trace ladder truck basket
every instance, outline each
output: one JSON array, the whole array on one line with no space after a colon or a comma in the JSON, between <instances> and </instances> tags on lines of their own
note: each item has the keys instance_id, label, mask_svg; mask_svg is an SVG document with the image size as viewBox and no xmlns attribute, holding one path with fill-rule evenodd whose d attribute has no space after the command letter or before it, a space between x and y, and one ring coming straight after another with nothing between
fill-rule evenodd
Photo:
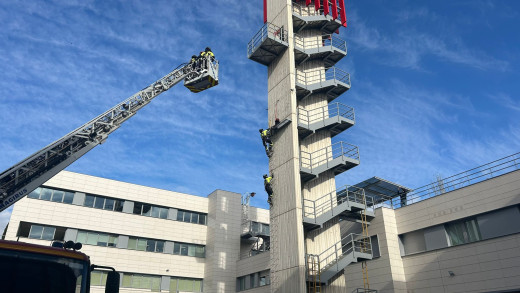
<instances>
[{"instance_id":1,"label":"ladder truck basket","mask_svg":"<svg viewBox=\"0 0 520 293\"><path fill-rule=\"evenodd\" d=\"M184 82L184 86L192 92L197 93L205 90L214 86L218 85L218 69L219 65L216 59L211 60L209 57L207 57L201 60L200 68L193 68L195 74L191 74L187 76Z\"/></svg>"}]
</instances>

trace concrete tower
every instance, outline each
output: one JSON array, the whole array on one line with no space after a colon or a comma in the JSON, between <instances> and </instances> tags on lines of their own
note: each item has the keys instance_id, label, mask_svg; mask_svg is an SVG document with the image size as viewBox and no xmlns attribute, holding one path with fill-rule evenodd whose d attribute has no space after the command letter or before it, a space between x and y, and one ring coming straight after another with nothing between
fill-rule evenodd
<instances>
[{"instance_id":1,"label":"concrete tower","mask_svg":"<svg viewBox=\"0 0 520 293\"><path fill-rule=\"evenodd\" d=\"M333 101L350 88L350 75L333 66L347 54L346 43L334 34L346 21L343 0L320 1L266 0L264 4L264 25L248 44L248 58L268 66L268 119L274 145L274 151L269 160L269 170L273 177L273 206L270 212L271 246L271 292L337 292L345 287L343 268L350 262L372 257L365 248L356 250L359 239L352 235L342 241L339 224L340 217L358 220L365 206L364 191L351 187L336 188L335 176L359 164L358 147L342 142L333 143L331 138L355 124L353 108Z\"/></svg>"}]
</instances>

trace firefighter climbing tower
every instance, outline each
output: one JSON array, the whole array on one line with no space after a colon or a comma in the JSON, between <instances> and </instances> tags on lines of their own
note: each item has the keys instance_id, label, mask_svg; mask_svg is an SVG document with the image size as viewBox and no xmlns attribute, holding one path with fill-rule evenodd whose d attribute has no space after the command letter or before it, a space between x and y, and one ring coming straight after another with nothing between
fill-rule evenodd
<instances>
[{"instance_id":1,"label":"firefighter climbing tower","mask_svg":"<svg viewBox=\"0 0 520 293\"><path fill-rule=\"evenodd\" d=\"M373 212L366 210L367 202L363 189L350 186L336 188L335 176L360 164L358 147L343 141L332 142L333 137L355 124L354 109L335 100L351 88L350 75L335 64L348 54L346 42L338 37L337 30L347 25L344 0L264 0L264 24L248 45L248 58L268 67L268 126L276 126L277 121L292 121L288 125L278 128L271 138L274 144L269 161L269 172L274 175L272 182L273 191L273 206L270 212L270 246L271 292L345 292L345 278L343 270L347 264L372 258L370 239L363 235L348 235L342 239L338 220L343 219L366 222L374 217Z\"/></svg>"}]
</instances>

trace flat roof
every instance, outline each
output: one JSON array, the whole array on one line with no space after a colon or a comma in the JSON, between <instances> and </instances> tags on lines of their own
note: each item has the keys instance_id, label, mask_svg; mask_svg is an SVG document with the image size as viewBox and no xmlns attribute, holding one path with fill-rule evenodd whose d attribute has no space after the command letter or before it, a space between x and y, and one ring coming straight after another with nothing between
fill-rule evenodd
<instances>
[{"instance_id":1,"label":"flat roof","mask_svg":"<svg viewBox=\"0 0 520 293\"><path fill-rule=\"evenodd\" d=\"M375 203L378 203L393 198L397 197L404 193L408 193L413 190L406 187L392 182L378 177L373 177L354 185L356 187L363 188L365 192L365 195L373 197Z\"/></svg>"}]
</instances>

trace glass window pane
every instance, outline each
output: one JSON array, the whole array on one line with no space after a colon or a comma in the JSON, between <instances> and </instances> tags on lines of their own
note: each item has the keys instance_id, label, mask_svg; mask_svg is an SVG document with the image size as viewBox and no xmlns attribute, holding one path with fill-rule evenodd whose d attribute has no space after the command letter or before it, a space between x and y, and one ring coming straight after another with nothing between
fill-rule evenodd
<instances>
[{"instance_id":1,"label":"glass window pane","mask_svg":"<svg viewBox=\"0 0 520 293\"><path fill-rule=\"evenodd\" d=\"M28 195L29 198L38 199L40 195L41 189L42 188L37 187L39 188L37 188Z\"/></svg>"},{"instance_id":2,"label":"glass window pane","mask_svg":"<svg viewBox=\"0 0 520 293\"><path fill-rule=\"evenodd\" d=\"M192 223L198 223L199 214L197 213L192 213L191 222Z\"/></svg>"},{"instance_id":3,"label":"glass window pane","mask_svg":"<svg viewBox=\"0 0 520 293\"><path fill-rule=\"evenodd\" d=\"M118 236L114 235L110 235L109 238L108 243L108 247L116 247L118 242Z\"/></svg>"},{"instance_id":4,"label":"glass window pane","mask_svg":"<svg viewBox=\"0 0 520 293\"><path fill-rule=\"evenodd\" d=\"M92 232L88 232L87 239L87 240L86 244L93 245L97 245L98 235L98 233Z\"/></svg>"},{"instance_id":5,"label":"glass window pane","mask_svg":"<svg viewBox=\"0 0 520 293\"><path fill-rule=\"evenodd\" d=\"M159 218L164 219L166 219L168 215L168 209L166 208L162 208L161 207L160 212Z\"/></svg>"},{"instance_id":6,"label":"glass window pane","mask_svg":"<svg viewBox=\"0 0 520 293\"><path fill-rule=\"evenodd\" d=\"M177 290L177 283L178 279L173 277L171 277L170 282L170 287L169 289L170 293L172 293L173 291L173 293L177 292L178 288Z\"/></svg>"},{"instance_id":7,"label":"glass window pane","mask_svg":"<svg viewBox=\"0 0 520 293\"><path fill-rule=\"evenodd\" d=\"M157 241L156 243L156 247L155 252L161 252L161 254L164 250L164 243L166 242L162 241Z\"/></svg>"},{"instance_id":8,"label":"glass window pane","mask_svg":"<svg viewBox=\"0 0 520 293\"><path fill-rule=\"evenodd\" d=\"M142 277L141 275L133 275L132 278L132 288L140 288L140 285Z\"/></svg>"},{"instance_id":9,"label":"glass window pane","mask_svg":"<svg viewBox=\"0 0 520 293\"><path fill-rule=\"evenodd\" d=\"M200 280L194 280L193 283L193 292L202 292L202 281Z\"/></svg>"},{"instance_id":10,"label":"glass window pane","mask_svg":"<svg viewBox=\"0 0 520 293\"><path fill-rule=\"evenodd\" d=\"M101 285L102 276L101 272L97 271L92 271L91 274L91 285Z\"/></svg>"},{"instance_id":11,"label":"glass window pane","mask_svg":"<svg viewBox=\"0 0 520 293\"><path fill-rule=\"evenodd\" d=\"M116 202L112 199L107 198L106 200L105 198L105 202L104 209L107 210L113 210L114 208L114 202Z\"/></svg>"},{"instance_id":12,"label":"glass window pane","mask_svg":"<svg viewBox=\"0 0 520 293\"><path fill-rule=\"evenodd\" d=\"M451 223L446 225L446 230L450 239L452 246L459 245L464 243L464 231L462 223Z\"/></svg>"},{"instance_id":13,"label":"glass window pane","mask_svg":"<svg viewBox=\"0 0 520 293\"><path fill-rule=\"evenodd\" d=\"M185 291L192 292L193 288L193 281L188 279L179 279L178 284L179 288L177 289L180 291Z\"/></svg>"},{"instance_id":14,"label":"glass window pane","mask_svg":"<svg viewBox=\"0 0 520 293\"><path fill-rule=\"evenodd\" d=\"M141 215L142 207L143 204L142 203L134 202L133 214Z\"/></svg>"},{"instance_id":15,"label":"glass window pane","mask_svg":"<svg viewBox=\"0 0 520 293\"><path fill-rule=\"evenodd\" d=\"M56 202L62 202L63 200L64 192L62 191L54 190L51 201Z\"/></svg>"},{"instance_id":16,"label":"glass window pane","mask_svg":"<svg viewBox=\"0 0 520 293\"><path fill-rule=\"evenodd\" d=\"M188 245L188 256L195 256L195 246L193 245Z\"/></svg>"},{"instance_id":17,"label":"glass window pane","mask_svg":"<svg viewBox=\"0 0 520 293\"><path fill-rule=\"evenodd\" d=\"M151 216L157 218L159 218L160 210L161 208L154 206L152 208Z\"/></svg>"},{"instance_id":18,"label":"glass window pane","mask_svg":"<svg viewBox=\"0 0 520 293\"><path fill-rule=\"evenodd\" d=\"M151 277L151 286L152 292L160 292L161 277L157 277L153 276L155 277Z\"/></svg>"},{"instance_id":19,"label":"glass window pane","mask_svg":"<svg viewBox=\"0 0 520 293\"><path fill-rule=\"evenodd\" d=\"M151 287L151 277L149 276L141 276L140 288L141 289L150 289Z\"/></svg>"},{"instance_id":20,"label":"glass window pane","mask_svg":"<svg viewBox=\"0 0 520 293\"><path fill-rule=\"evenodd\" d=\"M130 249L135 250L137 246L137 238L131 237L130 236L128 243L128 247L126 248Z\"/></svg>"},{"instance_id":21,"label":"glass window pane","mask_svg":"<svg viewBox=\"0 0 520 293\"><path fill-rule=\"evenodd\" d=\"M101 283L102 286L106 286L107 274L106 272L102 272L102 276Z\"/></svg>"},{"instance_id":22,"label":"glass window pane","mask_svg":"<svg viewBox=\"0 0 520 293\"><path fill-rule=\"evenodd\" d=\"M173 254L180 254L180 243L176 243L175 241L174 246Z\"/></svg>"},{"instance_id":23,"label":"glass window pane","mask_svg":"<svg viewBox=\"0 0 520 293\"><path fill-rule=\"evenodd\" d=\"M36 225L32 225L30 230L29 237L29 238L36 239L41 239L41 237L43 230L43 226Z\"/></svg>"},{"instance_id":24,"label":"glass window pane","mask_svg":"<svg viewBox=\"0 0 520 293\"><path fill-rule=\"evenodd\" d=\"M94 203L94 201L95 197L91 195L86 195L85 199L84 206L91 207L93 207Z\"/></svg>"},{"instance_id":25,"label":"glass window pane","mask_svg":"<svg viewBox=\"0 0 520 293\"><path fill-rule=\"evenodd\" d=\"M63 203L72 204L74 196L74 193L70 192L65 192L64 199L63 198Z\"/></svg>"},{"instance_id":26,"label":"glass window pane","mask_svg":"<svg viewBox=\"0 0 520 293\"><path fill-rule=\"evenodd\" d=\"M477 241L481 239L480 234L480 232L476 220L472 219L472 220L466 222L466 228L468 232L468 238L469 242L473 242Z\"/></svg>"},{"instance_id":27,"label":"glass window pane","mask_svg":"<svg viewBox=\"0 0 520 293\"><path fill-rule=\"evenodd\" d=\"M187 256L188 254L188 245L186 244L181 244L180 250L180 254L183 255Z\"/></svg>"},{"instance_id":28,"label":"glass window pane","mask_svg":"<svg viewBox=\"0 0 520 293\"><path fill-rule=\"evenodd\" d=\"M102 234L100 233L98 237L97 245L100 246L107 246L108 242L109 235L107 234Z\"/></svg>"},{"instance_id":29,"label":"glass window pane","mask_svg":"<svg viewBox=\"0 0 520 293\"><path fill-rule=\"evenodd\" d=\"M147 240L145 239L138 239L137 246L137 250L145 251L147 246Z\"/></svg>"},{"instance_id":30,"label":"glass window pane","mask_svg":"<svg viewBox=\"0 0 520 293\"><path fill-rule=\"evenodd\" d=\"M199 224L201 224L205 225L206 223L206 215L200 215L199 218Z\"/></svg>"},{"instance_id":31,"label":"glass window pane","mask_svg":"<svg viewBox=\"0 0 520 293\"><path fill-rule=\"evenodd\" d=\"M184 211L180 211L180 209L177 213L177 221L183 221L184 213Z\"/></svg>"},{"instance_id":32,"label":"glass window pane","mask_svg":"<svg viewBox=\"0 0 520 293\"><path fill-rule=\"evenodd\" d=\"M50 200L52 194L52 190L46 188L42 188L41 194L40 195L40 199L45 200Z\"/></svg>"},{"instance_id":33,"label":"glass window pane","mask_svg":"<svg viewBox=\"0 0 520 293\"><path fill-rule=\"evenodd\" d=\"M151 205L143 204L143 208L142 215L149 216L151 215Z\"/></svg>"},{"instance_id":34,"label":"glass window pane","mask_svg":"<svg viewBox=\"0 0 520 293\"><path fill-rule=\"evenodd\" d=\"M156 241L152 240L147 240L147 242L146 251L150 252L154 252L155 250L155 245Z\"/></svg>"},{"instance_id":35,"label":"glass window pane","mask_svg":"<svg viewBox=\"0 0 520 293\"><path fill-rule=\"evenodd\" d=\"M76 237L76 242L79 242L83 244L86 243L87 237L87 232L83 231L78 231L77 238Z\"/></svg>"},{"instance_id":36,"label":"glass window pane","mask_svg":"<svg viewBox=\"0 0 520 293\"><path fill-rule=\"evenodd\" d=\"M53 240L56 228L52 227L44 227L41 240L42 239L45 240Z\"/></svg>"},{"instance_id":37,"label":"glass window pane","mask_svg":"<svg viewBox=\"0 0 520 293\"><path fill-rule=\"evenodd\" d=\"M124 201L118 200L116 200L114 206L114 211L122 212L123 210Z\"/></svg>"},{"instance_id":38,"label":"glass window pane","mask_svg":"<svg viewBox=\"0 0 520 293\"><path fill-rule=\"evenodd\" d=\"M198 257L205 257L205 247L203 246L196 246L195 252L195 256Z\"/></svg>"},{"instance_id":39,"label":"glass window pane","mask_svg":"<svg viewBox=\"0 0 520 293\"><path fill-rule=\"evenodd\" d=\"M131 287L132 283L132 276L133 275L124 273L123 276L122 287Z\"/></svg>"},{"instance_id":40,"label":"glass window pane","mask_svg":"<svg viewBox=\"0 0 520 293\"><path fill-rule=\"evenodd\" d=\"M188 224L191 220L191 213L189 212L184 212L184 222L188 222Z\"/></svg>"},{"instance_id":41,"label":"glass window pane","mask_svg":"<svg viewBox=\"0 0 520 293\"><path fill-rule=\"evenodd\" d=\"M105 198L100 197L96 196L95 199L94 208L101 209L103 209Z\"/></svg>"}]
</instances>

